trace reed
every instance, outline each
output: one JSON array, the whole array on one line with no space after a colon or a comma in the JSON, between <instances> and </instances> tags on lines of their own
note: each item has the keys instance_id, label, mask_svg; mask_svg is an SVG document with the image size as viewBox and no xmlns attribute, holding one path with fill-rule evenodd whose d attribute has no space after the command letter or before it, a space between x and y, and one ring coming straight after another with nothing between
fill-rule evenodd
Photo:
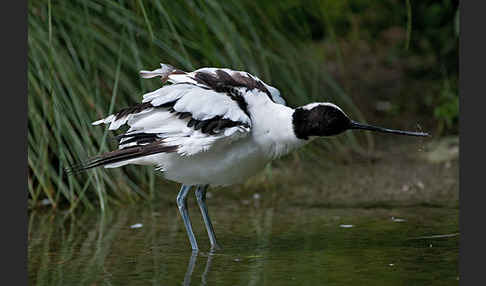
<instances>
[{"instance_id":1,"label":"reed","mask_svg":"<svg viewBox=\"0 0 486 286\"><path fill-rule=\"evenodd\" d=\"M306 45L311 42L310 25L305 19L285 17L288 6L288 1L163 1L115 1L85 0L81 1L28 1L28 177L29 207L32 208L42 203L55 207L66 206L73 210L80 205L87 208L100 208L103 212L108 205L115 205L153 196L154 192L172 184L158 179L151 168L126 167L112 170L97 169L75 176L69 176L64 172L65 168L88 157L116 147L112 134L104 128L94 127L89 124L115 110L140 102L142 94L158 87L159 81L142 81L137 74L139 70L156 68L159 63L168 63L181 69L190 70L206 66L226 67L250 72L279 88L291 107L313 101L332 101L342 106L357 119L362 119L358 110L343 90L324 69L325 62ZM338 150L345 144L360 148L356 139L351 133L337 139L315 145L304 152L314 152L331 147Z\"/></svg>"}]
</instances>

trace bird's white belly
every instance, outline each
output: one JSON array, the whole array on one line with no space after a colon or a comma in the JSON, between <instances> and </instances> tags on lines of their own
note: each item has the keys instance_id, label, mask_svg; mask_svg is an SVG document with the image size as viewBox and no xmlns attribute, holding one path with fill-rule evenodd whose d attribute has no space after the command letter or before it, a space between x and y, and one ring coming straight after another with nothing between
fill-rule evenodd
<instances>
[{"instance_id":1,"label":"bird's white belly","mask_svg":"<svg viewBox=\"0 0 486 286\"><path fill-rule=\"evenodd\" d=\"M208 184L214 186L221 186L241 183L251 176L261 170L270 159L261 148L250 139L252 138L248 138L229 144L214 145L210 150L193 155L184 157L174 153L158 155L157 161L164 171L164 175L167 179L188 185L203 185Z\"/></svg>"}]
</instances>

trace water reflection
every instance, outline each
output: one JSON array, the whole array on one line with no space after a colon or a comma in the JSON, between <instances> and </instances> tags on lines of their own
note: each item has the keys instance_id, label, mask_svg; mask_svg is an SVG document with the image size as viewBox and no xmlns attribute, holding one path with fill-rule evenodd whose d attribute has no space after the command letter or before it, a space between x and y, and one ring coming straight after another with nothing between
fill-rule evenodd
<instances>
[{"instance_id":1,"label":"water reflection","mask_svg":"<svg viewBox=\"0 0 486 286\"><path fill-rule=\"evenodd\" d=\"M186 286L191 284L191 282L192 274L193 274L195 266L196 266L197 258L199 256L203 257L203 253L195 251L192 251L191 255L190 255L186 271L182 285ZM204 271L201 276L201 285L207 285L207 277L210 271L213 257L214 255L214 251L209 251L211 252L207 253L207 258L205 267Z\"/></svg>"},{"instance_id":2,"label":"water reflection","mask_svg":"<svg viewBox=\"0 0 486 286\"><path fill-rule=\"evenodd\" d=\"M375 209L328 209L268 206L236 209L232 206L214 207L214 222L217 227L217 234L223 245L223 250L206 252L204 248L209 246L202 220L194 223L202 250L196 254L190 250L185 231L176 208L162 205L158 206L144 206L100 214L85 213L75 217L71 215L30 213L28 236L28 266L30 285L125 285L130 284L181 285L288 285L303 284L308 285L377 284L381 285L406 284L418 285L433 281L438 274L445 279L456 279L458 254L458 210L433 208ZM389 219L393 216L407 218L406 223L396 223ZM353 228L341 228L341 224L354 224ZM130 228L137 223L143 224L141 228Z\"/></svg>"},{"instance_id":3,"label":"water reflection","mask_svg":"<svg viewBox=\"0 0 486 286\"><path fill-rule=\"evenodd\" d=\"M250 225L249 230L250 232L254 231L256 234L255 241L256 247L251 251L254 253L258 253L258 255L249 255L249 257L263 257L269 253L270 249L269 250L272 229L273 229L274 207L270 207L268 208L250 208L248 214L250 218ZM240 262L242 258L234 258L231 249L223 249L216 253L219 250L210 250L207 253L203 252L192 251L189 257L186 271L183 282L183 285L191 285L191 281L194 270L197 264L198 257L201 258L206 257L206 262L204 270L201 276L201 285L207 285L207 277L210 272L213 258L217 255L225 257L226 260L230 260L234 262ZM264 267L264 259L254 259L254 262L250 266L246 274L249 286L257 285L261 284L261 279L263 275Z\"/></svg>"},{"instance_id":4,"label":"water reflection","mask_svg":"<svg viewBox=\"0 0 486 286\"><path fill-rule=\"evenodd\" d=\"M192 251L187 267L187 269L186 273L184 277L183 285L190 285L192 274L193 273L197 258L198 254L198 252L196 251Z\"/></svg>"}]
</instances>

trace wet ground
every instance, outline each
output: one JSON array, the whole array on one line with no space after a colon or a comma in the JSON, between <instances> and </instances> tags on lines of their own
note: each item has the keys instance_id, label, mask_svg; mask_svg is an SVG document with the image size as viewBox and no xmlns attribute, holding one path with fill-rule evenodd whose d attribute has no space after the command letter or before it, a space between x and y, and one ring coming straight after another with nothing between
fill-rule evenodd
<instances>
[{"instance_id":1,"label":"wet ground","mask_svg":"<svg viewBox=\"0 0 486 286\"><path fill-rule=\"evenodd\" d=\"M175 203L176 189L165 190L161 198L150 203L141 203L123 208L111 208L103 215L98 212L88 212L66 215L61 212L30 211L28 240L28 268L30 284L37 285L299 285L457 285L459 281L458 261L459 251L459 222L457 144L454 140L441 146L409 144L380 148L384 153L355 160L352 164L343 164L325 171L325 175L316 177L314 172L295 162L299 158L287 160L292 167L266 172L253 179L244 187L214 189L208 197L208 206L222 251L209 252L209 242L194 197L189 198L190 214L201 251L196 255L191 252L185 231ZM256 181L263 181L261 188L256 188ZM433 153L442 148L444 153Z\"/></svg>"}]
</instances>

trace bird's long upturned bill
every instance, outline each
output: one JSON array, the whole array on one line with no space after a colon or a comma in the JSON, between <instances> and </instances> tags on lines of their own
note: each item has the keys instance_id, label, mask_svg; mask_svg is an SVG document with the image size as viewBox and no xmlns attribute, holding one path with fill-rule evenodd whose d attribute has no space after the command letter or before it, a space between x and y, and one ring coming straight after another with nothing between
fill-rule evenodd
<instances>
[{"instance_id":1,"label":"bird's long upturned bill","mask_svg":"<svg viewBox=\"0 0 486 286\"><path fill-rule=\"evenodd\" d=\"M426 137L430 135L427 133L421 132L417 132L398 130L392 129L366 124L361 123L354 121L351 122L351 128L349 129L360 129L364 130L375 131L385 133L389 133L402 135L413 136Z\"/></svg>"}]
</instances>

